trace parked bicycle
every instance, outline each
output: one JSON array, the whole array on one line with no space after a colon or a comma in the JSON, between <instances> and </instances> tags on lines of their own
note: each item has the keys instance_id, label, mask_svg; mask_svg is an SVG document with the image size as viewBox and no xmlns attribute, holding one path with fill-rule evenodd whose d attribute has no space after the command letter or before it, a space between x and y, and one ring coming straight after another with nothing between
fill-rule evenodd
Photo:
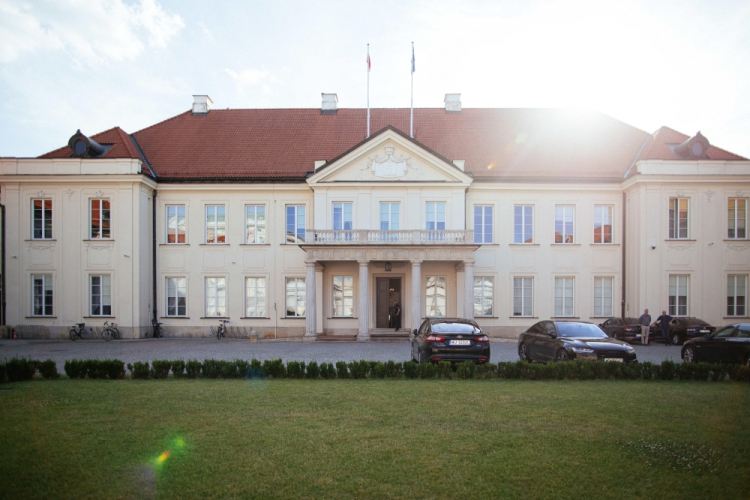
<instances>
[{"instance_id":1,"label":"parked bicycle","mask_svg":"<svg viewBox=\"0 0 750 500\"><path fill-rule=\"evenodd\" d=\"M163 337L163 332L162 323L155 321L157 320L152 320L153 332L153 338L157 338Z\"/></svg>"},{"instance_id":2,"label":"parked bicycle","mask_svg":"<svg viewBox=\"0 0 750 500\"><path fill-rule=\"evenodd\" d=\"M82 340L87 338L87 332L85 328L85 323L79 323L69 328L69 335L71 340L74 341L78 339L82 339Z\"/></svg>"},{"instance_id":3,"label":"parked bicycle","mask_svg":"<svg viewBox=\"0 0 750 500\"><path fill-rule=\"evenodd\" d=\"M103 329L101 332L101 336L103 340L108 341L115 339L120 339L120 334L117 328L115 323L109 323L105 321Z\"/></svg>"},{"instance_id":4,"label":"parked bicycle","mask_svg":"<svg viewBox=\"0 0 750 500\"><path fill-rule=\"evenodd\" d=\"M226 324L230 321L226 319L220 319L220 324L218 328L216 333L218 341L222 339L220 338L227 336L227 328Z\"/></svg>"}]
</instances>

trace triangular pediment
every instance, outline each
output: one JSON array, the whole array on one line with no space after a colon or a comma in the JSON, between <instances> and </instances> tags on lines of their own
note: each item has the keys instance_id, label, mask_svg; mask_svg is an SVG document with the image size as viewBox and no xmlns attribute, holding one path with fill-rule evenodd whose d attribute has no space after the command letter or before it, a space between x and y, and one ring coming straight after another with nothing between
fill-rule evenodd
<instances>
[{"instance_id":1,"label":"triangular pediment","mask_svg":"<svg viewBox=\"0 0 750 500\"><path fill-rule=\"evenodd\" d=\"M469 185L473 180L449 160L430 150L392 127L388 127L339 157L319 168L308 180L309 185L336 183L442 183Z\"/></svg>"}]
</instances>

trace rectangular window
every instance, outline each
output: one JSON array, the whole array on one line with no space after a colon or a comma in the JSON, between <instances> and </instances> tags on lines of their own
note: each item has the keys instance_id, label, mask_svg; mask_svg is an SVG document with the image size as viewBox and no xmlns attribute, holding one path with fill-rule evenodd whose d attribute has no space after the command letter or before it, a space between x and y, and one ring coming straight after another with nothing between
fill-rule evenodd
<instances>
[{"instance_id":1,"label":"rectangular window","mask_svg":"<svg viewBox=\"0 0 750 500\"><path fill-rule=\"evenodd\" d=\"M225 209L225 205L206 205L206 244L220 244L226 242L226 230Z\"/></svg>"},{"instance_id":2,"label":"rectangular window","mask_svg":"<svg viewBox=\"0 0 750 500\"><path fill-rule=\"evenodd\" d=\"M685 198L670 198L669 203L669 239L688 239L688 218L689 200Z\"/></svg>"},{"instance_id":3,"label":"rectangular window","mask_svg":"<svg viewBox=\"0 0 750 500\"><path fill-rule=\"evenodd\" d=\"M514 278L514 293L513 316L524 317L533 317L533 278Z\"/></svg>"},{"instance_id":4,"label":"rectangular window","mask_svg":"<svg viewBox=\"0 0 750 500\"><path fill-rule=\"evenodd\" d=\"M746 316L746 292L747 276L728 276L727 303L727 316L737 316L742 317Z\"/></svg>"},{"instance_id":5,"label":"rectangular window","mask_svg":"<svg viewBox=\"0 0 750 500\"><path fill-rule=\"evenodd\" d=\"M32 280L33 306L33 316L53 316L53 281L51 275L33 275Z\"/></svg>"},{"instance_id":6,"label":"rectangular window","mask_svg":"<svg viewBox=\"0 0 750 500\"><path fill-rule=\"evenodd\" d=\"M187 316L186 305L186 278L166 278L167 292L166 294L167 298L166 316Z\"/></svg>"},{"instance_id":7,"label":"rectangular window","mask_svg":"<svg viewBox=\"0 0 750 500\"><path fill-rule=\"evenodd\" d=\"M514 206L514 243L519 244L529 244L533 243L533 206Z\"/></svg>"},{"instance_id":8,"label":"rectangular window","mask_svg":"<svg viewBox=\"0 0 750 500\"><path fill-rule=\"evenodd\" d=\"M747 215L747 200L745 199L734 198L728 200L728 239L746 239L747 237L746 227Z\"/></svg>"},{"instance_id":9,"label":"rectangular window","mask_svg":"<svg viewBox=\"0 0 750 500\"><path fill-rule=\"evenodd\" d=\"M90 278L90 294L91 316L112 316L111 299L111 275L92 275Z\"/></svg>"},{"instance_id":10,"label":"rectangular window","mask_svg":"<svg viewBox=\"0 0 750 500\"><path fill-rule=\"evenodd\" d=\"M266 206L258 206L248 205L246 208L246 239L245 243L252 244L262 244L266 243Z\"/></svg>"},{"instance_id":11,"label":"rectangular window","mask_svg":"<svg viewBox=\"0 0 750 500\"><path fill-rule=\"evenodd\" d=\"M597 205L594 208L594 243L612 243L613 213L613 206Z\"/></svg>"},{"instance_id":12,"label":"rectangular window","mask_svg":"<svg viewBox=\"0 0 750 500\"><path fill-rule=\"evenodd\" d=\"M333 276L333 316L338 317L353 317L353 300L354 296L353 291L353 277L349 276Z\"/></svg>"},{"instance_id":13,"label":"rectangular window","mask_svg":"<svg viewBox=\"0 0 750 500\"><path fill-rule=\"evenodd\" d=\"M669 275L669 308L668 313L672 316L688 316L688 275Z\"/></svg>"},{"instance_id":14,"label":"rectangular window","mask_svg":"<svg viewBox=\"0 0 750 500\"><path fill-rule=\"evenodd\" d=\"M305 205L288 205L286 208L286 225L287 243L305 243L305 227L306 223L305 218Z\"/></svg>"},{"instance_id":15,"label":"rectangular window","mask_svg":"<svg viewBox=\"0 0 750 500\"><path fill-rule=\"evenodd\" d=\"M306 284L304 278L286 278L286 317L305 317L306 297Z\"/></svg>"},{"instance_id":16,"label":"rectangular window","mask_svg":"<svg viewBox=\"0 0 750 500\"><path fill-rule=\"evenodd\" d=\"M267 299L266 278L258 278L248 277L246 280L246 317L267 317Z\"/></svg>"},{"instance_id":17,"label":"rectangular window","mask_svg":"<svg viewBox=\"0 0 750 500\"><path fill-rule=\"evenodd\" d=\"M426 230L445 230L445 222L446 202L426 202Z\"/></svg>"},{"instance_id":18,"label":"rectangular window","mask_svg":"<svg viewBox=\"0 0 750 500\"><path fill-rule=\"evenodd\" d=\"M36 199L32 201L32 239L52 239L52 200L48 199Z\"/></svg>"},{"instance_id":19,"label":"rectangular window","mask_svg":"<svg viewBox=\"0 0 750 500\"><path fill-rule=\"evenodd\" d=\"M446 277L428 277L426 279L426 317L446 317Z\"/></svg>"},{"instance_id":20,"label":"rectangular window","mask_svg":"<svg viewBox=\"0 0 750 500\"><path fill-rule=\"evenodd\" d=\"M380 230L391 230L395 231L399 230L399 203L380 203Z\"/></svg>"},{"instance_id":21,"label":"rectangular window","mask_svg":"<svg viewBox=\"0 0 750 500\"><path fill-rule=\"evenodd\" d=\"M474 316L479 317L484 316L489 317L493 316L493 299L494 293L493 282L493 278L489 277L475 277L474 282Z\"/></svg>"},{"instance_id":22,"label":"rectangular window","mask_svg":"<svg viewBox=\"0 0 750 500\"><path fill-rule=\"evenodd\" d=\"M215 278L206 278L206 317L226 317L226 278L213 277Z\"/></svg>"},{"instance_id":23,"label":"rectangular window","mask_svg":"<svg viewBox=\"0 0 750 500\"><path fill-rule=\"evenodd\" d=\"M167 244L186 243L186 234L185 205L166 205L167 231Z\"/></svg>"},{"instance_id":24,"label":"rectangular window","mask_svg":"<svg viewBox=\"0 0 750 500\"><path fill-rule=\"evenodd\" d=\"M609 277L596 277L594 280L594 317L613 317L613 278Z\"/></svg>"},{"instance_id":25,"label":"rectangular window","mask_svg":"<svg viewBox=\"0 0 750 500\"><path fill-rule=\"evenodd\" d=\"M574 278L555 278L555 317L572 317L574 314Z\"/></svg>"},{"instance_id":26,"label":"rectangular window","mask_svg":"<svg viewBox=\"0 0 750 500\"><path fill-rule=\"evenodd\" d=\"M557 205L555 208L555 243L559 243L570 244L574 243L574 206L566 205Z\"/></svg>"},{"instance_id":27,"label":"rectangular window","mask_svg":"<svg viewBox=\"0 0 750 500\"><path fill-rule=\"evenodd\" d=\"M352 203L337 203L333 203L333 230L353 230Z\"/></svg>"},{"instance_id":28,"label":"rectangular window","mask_svg":"<svg viewBox=\"0 0 750 500\"><path fill-rule=\"evenodd\" d=\"M110 238L110 201L102 199L92 199L90 202L90 239L106 239Z\"/></svg>"},{"instance_id":29,"label":"rectangular window","mask_svg":"<svg viewBox=\"0 0 750 500\"><path fill-rule=\"evenodd\" d=\"M492 243L493 229L493 219L492 206L474 206L474 243Z\"/></svg>"}]
</instances>

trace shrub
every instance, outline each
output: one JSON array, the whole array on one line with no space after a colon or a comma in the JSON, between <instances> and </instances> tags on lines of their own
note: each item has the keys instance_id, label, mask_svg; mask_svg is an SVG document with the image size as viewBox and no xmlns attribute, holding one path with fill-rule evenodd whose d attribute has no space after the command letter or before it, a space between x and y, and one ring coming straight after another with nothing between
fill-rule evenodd
<instances>
[{"instance_id":1,"label":"shrub","mask_svg":"<svg viewBox=\"0 0 750 500\"><path fill-rule=\"evenodd\" d=\"M32 379L36 371L35 363L29 359L15 357L6 362L6 375L9 382L24 381L28 381Z\"/></svg>"},{"instance_id":2,"label":"shrub","mask_svg":"<svg viewBox=\"0 0 750 500\"><path fill-rule=\"evenodd\" d=\"M120 360L114 359L107 359L101 362L104 364L104 370L107 374L108 378L112 380L123 379L125 374L125 369L124 362Z\"/></svg>"},{"instance_id":3,"label":"shrub","mask_svg":"<svg viewBox=\"0 0 750 500\"><path fill-rule=\"evenodd\" d=\"M307 365L306 372L306 378L311 379L317 379L320 374L320 367L316 361L312 361Z\"/></svg>"},{"instance_id":4,"label":"shrub","mask_svg":"<svg viewBox=\"0 0 750 500\"><path fill-rule=\"evenodd\" d=\"M85 378L86 374L86 369L81 360L72 359L74 360L67 360L64 365L64 370L67 376L71 379L80 379Z\"/></svg>"},{"instance_id":5,"label":"shrub","mask_svg":"<svg viewBox=\"0 0 750 500\"><path fill-rule=\"evenodd\" d=\"M41 362L37 362L36 366L42 376L46 379L55 379L59 378L59 374L57 370L56 363L51 359Z\"/></svg>"},{"instance_id":6,"label":"shrub","mask_svg":"<svg viewBox=\"0 0 750 500\"><path fill-rule=\"evenodd\" d=\"M326 362L320 364L320 377L324 379L331 379L336 377L336 372L334 366L330 363L324 363ZM309 366L308 369L309 371Z\"/></svg>"},{"instance_id":7,"label":"shrub","mask_svg":"<svg viewBox=\"0 0 750 500\"><path fill-rule=\"evenodd\" d=\"M473 362L467 361L458 364L457 369L457 377L463 379L469 379L473 378L475 366Z\"/></svg>"},{"instance_id":8,"label":"shrub","mask_svg":"<svg viewBox=\"0 0 750 500\"><path fill-rule=\"evenodd\" d=\"M221 364L217 361L212 359L208 359L203 361L202 366L202 374L204 378L208 378L213 379L219 378L222 372Z\"/></svg>"},{"instance_id":9,"label":"shrub","mask_svg":"<svg viewBox=\"0 0 750 500\"><path fill-rule=\"evenodd\" d=\"M202 368L202 362L195 360L191 360L185 363L186 374L187 378L194 379L198 377L201 372Z\"/></svg>"},{"instance_id":10,"label":"shrub","mask_svg":"<svg viewBox=\"0 0 750 500\"><path fill-rule=\"evenodd\" d=\"M249 375L251 366L250 362L243 360L235 360L235 365L236 363L239 378L247 378Z\"/></svg>"},{"instance_id":11,"label":"shrub","mask_svg":"<svg viewBox=\"0 0 750 500\"><path fill-rule=\"evenodd\" d=\"M277 359L273 360L265 360L262 365L263 370L268 377L275 378L284 378L286 374L284 365L282 359Z\"/></svg>"},{"instance_id":12,"label":"shrub","mask_svg":"<svg viewBox=\"0 0 750 500\"><path fill-rule=\"evenodd\" d=\"M182 360L176 360L171 362L171 369L175 379L180 379L185 377L185 369L186 363Z\"/></svg>"},{"instance_id":13,"label":"shrub","mask_svg":"<svg viewBox=\"0 0 750 500\"><path fill-rule=\"evenodd\" d=\"M737 382L750 382L750 367L743 365L733 365L728 368L728 373L730 380Z\"/></svg>"},{"instance_id":14,"label":"shrub","mask_svg":"<svg viewBox=\"0 0 750 500\"><path fill-rule=\"evenodd\" d=\"M418 376L418 365L413 361L408 361L403 364L404 368L404 373L406 378L413 379Z\"/></svg>"},{"instance_id":15,"label":"shrub","mask_svg":"<svg viewBox=\"0 0 750 500\"><path fill-rule=\"evenodd\" d=\"M150 375L149 364L148 362L136 362L127 366L131 371L133 379L140 379L144 380L148 379Z\"/></svg>"},{"instance_id":16,"label":"shrub","mask_svg":"<svg viewBox=\"0 0 750 500\"><path fill-rule=\"evenodd\" d=\"M719 363L715 363L710 365L710 377L713 382L718 382L723 381L726 379L728 372L727 366Z\"/></svg>"},{"instance_id":17,"label":"shrub","mask_svg":"<svg viewBox=\"0 0 750 500\"><path fill-rule=\"evenodd\" d=\"M403 366L401 362L397 363L391 360L384 364L386 368L386 377L391 378L400 378L403 372Z\"/></svg>"},{"instance_id":18,"label":"shrub","mask_svg":"<svg viewBox=\"0 0 750 500\"><path fill-rule=\"evenodd\" d=\"M386 377L387 372L385 363L380 362L376 362L373 368L373 376L376 378L382 379Z\"/></svg>"},{"instance_id":19,"label":"shrub","mask_svg":"<svg viewBox=\"0 0 750 500\"><path fill-rule=\"evenodd\" d=\"M303 378L304 374L304 370L301 366L300 362L292 361L288 361L286 369L288 378L298 379Z\"/></svg>"},{"instance_id":20,"label":"shrub","mask_svg":"<svg viewBox=\"0 0 750 500\"><path fill-rule=\"evenodd\" d=\"M345 379L349 378L347 363L342 361L340 361L336 363L337 378L341 379Z\"/></svg>"},{"instance_id":21,"label":"shrub","mask_svg":"<svg viewBox=\"0 0 750 500\"><path fill-rule=\"evenodd\" d=\"M0 383L2 383L6 382L6 376L7 378L6 371L6 367L5 363L0 363Z\"/></svg>"},{"instance_id":22,"label":"shrub","mask_svg":"<svg viewBox=\"0 0 750 500\"><path fill-rule=\"evenodd\" d=\"M420 378L427 379L435 378L437 371L437 365L433 363L430 362L420 365L420 375L419 373Z\"/></svg>"},{"instance_id":23,"label":"shrub","mask_svg":"<svg viewBox=\"0 0 750 500\"><path fill-rule=\"evenodd\" d=\"M168 375L171 368L171 362L164 360L153 360L150 373L152 379L167 379Z\"/></svg>"},{"instance_id":24,"label":"shrub","mask_svg":"<svg viewBox=\"0 0 750 500\"><path fill-rule=\"evenodd\" d=\"M221 368L219 375L219 377L227 379L233 379L240 378L241 374L239 367L236 361L218 361Z\"/></svg>"},{"instance_id":25,"label":"shrub","mask_svg":"<svg viewBox=\"0 0 750 500\"><path fill-rule=\"evenodd\" d=\"M663 380L672 380L676 377L677 371L676 363L670 360L666 360L662 362L660 372L660 378Z\"/></svg>"}]
</instances>

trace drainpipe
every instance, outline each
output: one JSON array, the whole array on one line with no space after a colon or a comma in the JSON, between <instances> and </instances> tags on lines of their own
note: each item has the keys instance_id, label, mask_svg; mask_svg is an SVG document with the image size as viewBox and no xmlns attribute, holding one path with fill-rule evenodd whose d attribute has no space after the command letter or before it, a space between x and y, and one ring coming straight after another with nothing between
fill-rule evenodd
<instances>
[{"instance_id":1,"label":"drainpipe","mask_svg":"<svg viewBox=\"0 0 750 500\"><path fill-rule=\"evenodd\" d=\"M623 190L622 209L622 248L621 246L622 264L621 266L622 270L622 286L621 317L625 319L626 313L626 202L627 194Z\"/></svg>"},{"instance_id":2,"label":"drainpipe","mask_svg":"<svg viewBox=\"0 0 750 500\"><path fill-rule=\"evenodd\" d=\"M156 259L157 253L156 225L157 203L156 205L157 190L154 189L152 196L152 269L153 295L153 323L158 322L157 305L157 263Z\"/></svg>"},{"instance_id":3,"label":"drainpipe","mask_svg":"<svg viewBox=\"0 0 750 500\"><path fill-rule=\"evenodd\" d=\"M0 250L0 286L2 293L0 305L0 325L5 325L6 321L6 292L5 281L6 274L5 270L6 254L5 250L6 248L5 214L5 206L0 203L0 236L2 239L2 246Z\"/></svg>"}]
</instances>

